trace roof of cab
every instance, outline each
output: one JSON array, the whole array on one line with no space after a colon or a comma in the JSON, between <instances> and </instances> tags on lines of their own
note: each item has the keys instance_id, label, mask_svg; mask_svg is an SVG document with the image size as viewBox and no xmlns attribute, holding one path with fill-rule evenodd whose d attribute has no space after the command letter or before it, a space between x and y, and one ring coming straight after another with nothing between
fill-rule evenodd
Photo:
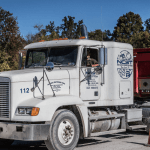
<instances>
[{"instance_id":1,"label":"roof of cab","mask_svg":"<svg viewBox=\"0 0 150 150\"><path fill-rule=\"evenodd\" d=\"M42 48L51 47L66 46L77 46L75 45L80 46L78 45L87 46L93 46L91 45L95 46L98 45L96 46L100 45L99 46L103 45L108 48L113 47L123 48L128 49L133 49L132 45L125 43L116 42L112 41L99 41L84 39L71 39L69 40L60 40L48 41L40 42L32 43L24 47L24 49L29 49Z\"/></svg>"}]
</instances>

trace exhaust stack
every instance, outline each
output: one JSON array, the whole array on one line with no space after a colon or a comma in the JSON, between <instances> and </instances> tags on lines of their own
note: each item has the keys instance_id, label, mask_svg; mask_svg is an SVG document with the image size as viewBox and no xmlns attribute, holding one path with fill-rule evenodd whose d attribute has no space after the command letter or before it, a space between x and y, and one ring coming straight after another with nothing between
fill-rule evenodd
<instances>
[{"instance_id":1,"label":"exhaust stack","mask_svg":"<svg viewBox=\"0 0 150 150\"><path fill-rule=\"evenodd\" d=\"M84 36L86 40L87 38L88 40L88 34L87 27L85 25L81 25L81 36Z\"/></svg>"}]
</instances>

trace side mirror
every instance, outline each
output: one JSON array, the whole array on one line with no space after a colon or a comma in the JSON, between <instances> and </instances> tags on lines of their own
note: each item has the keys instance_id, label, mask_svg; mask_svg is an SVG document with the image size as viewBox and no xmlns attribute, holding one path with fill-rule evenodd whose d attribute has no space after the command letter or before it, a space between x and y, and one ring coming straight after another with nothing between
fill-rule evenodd
<instances>
[{"instance_id":1,"label":"side mirror","mask_svg":"<svg viewBox=\"0 0 150 150\"><path fill-rule=\"evenodd\" d=\"M54 68L54 66L53 62L49 62L45 65L47 66L45 67L48 72L52 71Z\"/></svg>"},{"instance_id":2,"label":"side mirror","mask_svg":"<svg viewBox=\"0 0 150 150\"><path fill-rule=\"evenodd\" d=\"M19 71L21 69L22 65L22 54L23 53L19 52Z\"/></svg>"},{"instance_id":3,"label":"side mirror","mask_svg":"<svg viewBox=\"0 0 150 150\"><path fill-rule=\"evenodd\" d=\"M99 59L98 62L99 60L99 64L103 65L107 65L107 48L100 48L99 51Z\"/></svg>"}]
</instances>

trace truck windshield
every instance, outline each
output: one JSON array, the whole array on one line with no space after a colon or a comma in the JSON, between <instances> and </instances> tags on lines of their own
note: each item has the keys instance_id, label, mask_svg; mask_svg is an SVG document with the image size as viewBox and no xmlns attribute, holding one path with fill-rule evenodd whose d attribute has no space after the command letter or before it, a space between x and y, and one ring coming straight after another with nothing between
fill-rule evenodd
<instances>
[{"instance_id":1,"label":"truck windshield","mask_svg":"<svg viewBox=\"0 0 150 150\"><path fill-rule=\"evenodd\" d=\"M25 66L25 68L37 67L41 66L45 66L47 63L48 62L53 62L55 66L75 66L76 64L78 48L77 46L75 47L60 47L50 48L50 50L46 49L41 49L35 50L37 49L32 50L32 49L27 51L27 56Z\"/></svg>"},{"instance_id":2,"label":"truck windshield","mask_svg":"<svg viewBox=\"0 0 150 150\"><path fill-rule=\"evenodd\" d=\"M48 59L49 62L53 62L55 66L75 66L76 64L77 57L78 47L54 47L56 48L51 48Z\"/></svg>"},{"instance_id":3,"label":"truck windshield","mask_svg":"<svg viewBox=\"0 0 150 150\"><path fill-rule=\"evenodd\" d=\"M25 67L27 68L39 66L45 66L47 62L46 59L47 61L48 49L41 49L39 50L28 50L27 53L26 63Z\"/></svg>"}]
</instances>

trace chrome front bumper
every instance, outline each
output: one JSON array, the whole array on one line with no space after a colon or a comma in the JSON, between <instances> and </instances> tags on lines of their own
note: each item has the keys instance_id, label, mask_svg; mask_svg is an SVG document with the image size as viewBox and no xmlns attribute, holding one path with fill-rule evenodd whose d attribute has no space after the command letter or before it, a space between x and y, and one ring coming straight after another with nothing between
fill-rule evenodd
<instances>
[{"instance_id":1,"label":"chrome front bumper","mask_svg":"<svg viewBox=\"0 0 150 150\"><path fill-rule=\"evenodd\" d=\"M26 124L16 123L0 122L0 138L5 139L19 140L28 141L34 141L43 140L47 140L47 139L49 132L50 124Z\"/></svg>"}]
</instances>

